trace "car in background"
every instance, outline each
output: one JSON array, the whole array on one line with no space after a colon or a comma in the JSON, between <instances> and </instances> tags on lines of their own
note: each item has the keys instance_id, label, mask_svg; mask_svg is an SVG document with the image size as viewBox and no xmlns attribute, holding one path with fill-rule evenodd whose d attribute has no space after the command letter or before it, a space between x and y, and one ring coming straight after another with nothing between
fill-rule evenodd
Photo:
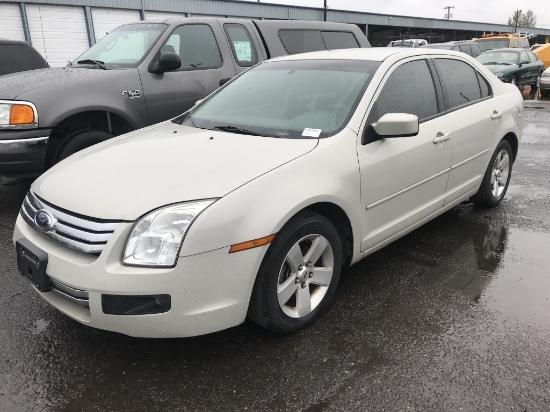
<instances>
[{"instance_id":1,"label":"car in background","mask_svg":"<svg viewBox=\"0 0 550 412\"><path fill-rule=\"evenodd\" d=\"M545 69L549 68L550 66L550 43L548 44L540 45L540 47L538 48L533 52L537 57L544 65Z\"/></svg>"},{"instance_id":2,"label":"car in background","mask_svg":"<svg viewBox=\"0 0 550 412\"><path fill-rule=\"evenodd\" d=\"M424 46L428 44L427 40L421 39L407 39L405 40L398 40L392 41L386 46L389 47L401 47L414 48Z\"/></svg>"},{"instance_id":3,"label":"car in background","mask_svg":"<svg viewBox=\"0 0 550 412\"><path fill-rule=\"evenodd\" d=\"M422 46L420 47L439 49L444 50L448 50L459 51L469 55L475 58L482 53L480 48L478 44L472 41L449 41L451 42L439 43L431 44Z\"/></svg>"},{"instance_id":4,"label":"car in background","mask_svg":"<svg viewBox=\"0 0 550 412\"><path fill-rule=\"evenodd\" d=\"M0 76L20 72L31 70L47 68L50 67L46 60L27 42L14 40L0 39Z\"/></svg>"},{"instance_id":5,"label":"car in background","mask_svg":"<svg viewBox=\"0 0 550 412\"><path fill-rule=\"evenodd\" d=\"M543 73L540 80L540 93L542 97L550 97L550 67L549 66Z\"/></svg>"},{"instance_id":6,"label":"car in background","mask_svg":"<svg viewBox=\"0 0 550 412\"><path fill-rule=\"evenodd\" d=\"M334 296L342 270L466 200L485 207L496 207L506 194L521 141L524 114L523 99L517 88L499 81L488 69L468 55L442 50L408 49L395 47L323 51L280 57L255 65L176 118L90 147L58 163L34 182L20 210L13 236L19 271L49 304L85 325L140 337L185 337L213 332L243 323L247 316L263 327L279 333L294 333L312 324L325 311Z\"/></svg>"},{"instance_id":7,"label":"car in background","mask_svg":"<svg viewBox=\"0 0 550 412\"><path fill-rule=\"evenodd\" d=\"M537 44L539 43L532 45L530 49L532 51L533 51L541 47L542 46L544 45L542 44Z\"/></svg>"},{"instance_id":8,"label":"car in background","mask_svg":"<svg viewBox=\"0 0 550 412\"><path fill-rule=\"evenodd\" d=\"M485 34L480 37L482 38L474 38L473 41L479 44L482 52L489 50L507 48L517 48L530 50L530 46L528 36L524 34L514 33L499 33L497 34Z\"/></svg>"},{"instance_id":9,"label":"car in background","mask_svg":"<svg viewBox=\"0 0 550 412\"><path fill-rule=\"evenodd\" d=\"M508 48L506 49L490 50L477 57L477 60L484 65L500 79L501 81L519 86L528 84L535 88L539 88L540 78L544 70L544 65L531 51L514 48Z\"/></svg>"}]
</instances>

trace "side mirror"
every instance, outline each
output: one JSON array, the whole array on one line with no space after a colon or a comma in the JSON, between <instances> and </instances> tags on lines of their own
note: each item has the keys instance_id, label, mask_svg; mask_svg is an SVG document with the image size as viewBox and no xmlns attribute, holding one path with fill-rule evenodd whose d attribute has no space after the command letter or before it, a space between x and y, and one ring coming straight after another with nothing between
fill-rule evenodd
<instances>
[{"instance_id":1,"label":"side mirror","mask_svg":"<svg viewBox=\"0 0 550 412\"><path fill-rule=\"evenodd\" d=\"M381 117L376 123L372 123L372 127L377 134L382 137L403 137L416 136L419 131L419 120L416 115L401 113L388 113Z\"/></svg>"},{"instance_id":2,"label":"side mirror","mask_svg":"<svg viewBox=\"0 0 550 412\"><path fill-rule=\"evenodd\" d=\"M162 53L157 64L153 66L152 70L148 70L153 73L163 73L173 71L179 69L181 66L181 61L180 57L176 53L169 52Z\"/></svg>"}]
</instances>

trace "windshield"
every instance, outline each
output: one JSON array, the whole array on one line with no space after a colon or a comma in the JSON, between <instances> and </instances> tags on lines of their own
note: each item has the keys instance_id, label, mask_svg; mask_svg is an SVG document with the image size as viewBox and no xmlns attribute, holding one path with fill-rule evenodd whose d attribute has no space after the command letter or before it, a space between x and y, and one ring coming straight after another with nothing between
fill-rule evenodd
<instances>
[{"instance_id":1,"label":"windshield","mask_svg":"<svg viewBox=\"0 0 550 412\"><path fill-rule=\"evenodd\" d=\"M519 53L511 51L492 51L481 54L476 59L483 64L490 65L514 65L518 63Z\"/></svg>"},{"instance_id":2,"label":"windshield","mask_svg":"<svg viewBox=\"0 0 550 412\"><path fill-rule=\"evenodd\" d=\"M166 24L150 24L140 23L121 26L115 29L108 34L74 61L73 64L84 65L93 65L95 61L109 69L133 68L137 66L167 26Z\"/></svg>"},{"instance_id":3,"label":"windshield","mask_svg":"<svg viewBox=\"0 0 550 412\"><path fill-rule=\"evenodd\" d=\"M510 46L510 40L508 39L478 39L474 41L479 44L480 47L482 52L489 50L495 49L506 48Z\"/></svg>"},{"instance_id":4,"label":"windshield","mask_svg":"<svg viewBox=\"0 0 550 412\"><path fill-rule=\"evenodd\" d=\"M193 110L182 119L182 124L199 128L262 136L289 138L314 138L330 136L343 128L351 116L360 98L380 63L368 61L330 60L303 60L274 62L261 64L243 74Z\"/></svg>"}]
</instances>

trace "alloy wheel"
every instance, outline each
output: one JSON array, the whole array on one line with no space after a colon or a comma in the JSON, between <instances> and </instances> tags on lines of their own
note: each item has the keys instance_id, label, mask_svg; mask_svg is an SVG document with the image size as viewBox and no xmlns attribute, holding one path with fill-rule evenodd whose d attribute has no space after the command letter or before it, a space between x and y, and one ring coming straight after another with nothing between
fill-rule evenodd
<instances>
[{"instance_id":1,"label":"alloy wheel","mask_svg":"<svg viewBox=\"0 0 550 412\"><path fill-rule=\"evenodd\" d=\"M494 197L497 198L501 196L505 189L507 184L508 178L510 171L510 158L508 152L505 150L501 150L495 159L492 170L491 179L491 190Z\"/></svg>"},{"instance_id":2,"label":"alloy wheel","mask_svg":"<svg viewBox=\"0 0 550 412\"><path fill-rule=\"evenodd\" d=\"M279 273L277 291L279 306L286 315L292 318L301 318L311 313L321 303L327 292L333 276L334 268L334 253L328 240L323 235L313 234L304 237L294 244L287 254Z\"/></svg>"}]
</instances>

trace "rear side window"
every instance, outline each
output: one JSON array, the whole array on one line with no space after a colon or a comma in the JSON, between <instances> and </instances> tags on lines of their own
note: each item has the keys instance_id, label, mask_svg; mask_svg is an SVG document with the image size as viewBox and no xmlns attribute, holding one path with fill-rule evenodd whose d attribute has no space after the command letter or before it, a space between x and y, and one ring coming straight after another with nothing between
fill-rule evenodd
<instances>
[{"instance_id":1,"label":"rear side window","mask_svg":"<svg viewBox=\"0 0 550 412\"><path fill-rule=\"evenodd\" d=\"M405 113L417 115L420 121L434 116L438 114L438 110L436 92L431 73L425 60L418 60L401 65L392 73L383 88L373 108L376 112L372 121L376 121L384 115L388 113Z\"/></svg>"},{"instance_id":2,"label":"rear side window","mask_svg":"<svg viewBox=\"0 0 550 412\"><path fill-rule=\"evenodd\" d=\"M477 72L476 72L480 86L481 92L481 96L482 98L486 98L492 96L492 91L489 84L486 79Z\"/></svg>"},{"instance_id":3,"label":"rear side window","mask_svg":"<svg viewBox=\"0 0 550 412\"><path fill-rule=\"evenodd\" d=\"M327 50L357 48L359 47L357 40L353 34L354 33L348 32L323 31L322 36Z\"/></svg>"},{"instance_id":4,"label":"rear side window","mask_svg":"<svg viewBox=\"0 0 550 412\"><path fill-rule=\"evenodd\" d=\"M475 57L479 56L481 54L481 50L479 46L476 44L471 44L472 52L472 56Z\"/></svg>"},{"instance_id":5,"label":"rear side window","mask_svg":"<svg viewBox=\"0 0 550 412\"><path fill-rule=\"evenodd\" d=\"M472 53L471 49L469 45L460 45L460 51L469 55L472 55Z\"/></svg>"},{"instance_id":6,"label":"rear side window","mask_svg":"<svg viewBox=\"0 0 550 412\"><path fill-rule=\"evenodd\" d=\"M188 24L177 27L161 49L161 53L168 52L173 52L179 55L182 63L180 70L185 70L208 69L217 68L222 66L222 60L220 51L211 27L205 24Z\"/></svg>"},{"instance_id":7,"label":"rear side window","mask_svg":"<svg viewBox=\"0 0 550 412\"><path fill-rule=\"evenodd\" d=\"M256 51L247 29L242 24L224 24L224 28L229 39L234 56L238 64L241 66L247 67L256 64L258 60Z\"/></svg>"},{"instance_id":8,"label":"rear side window","mask_svg":"<svg viewBox=\"0 0 550 412\"><path fill-rule=\"evenodd\" d=\"M437 68L443 88L447 110L452 110L462 106L468 105L477 100L481 99L481 92L477 78L477 74L475 69L466 63L458 60L450 59L433 59Z\"/></svg>"},{"instance_id":9,"label":"rear side window","mask_svg":"<svg viewBox=\"0 0 550 412\"><path fill-rule=\"evenodd\" d=\"M285 48L289 54L294 54L306 52L325 50L325 45L319 30L279 30L279 36Z\"/></svg>"},{"instance_id":10,"label":"rear side window","mask_svg":"<svg viewBox=\"0 0 550 412\"><path fill-rule=\"evenodd\" d=\"M3 75L23 71L49 67L43 57L36 51L30 47L20 44L5 44L0 46L0 75Z\"/></svg>"}]
</instances>

